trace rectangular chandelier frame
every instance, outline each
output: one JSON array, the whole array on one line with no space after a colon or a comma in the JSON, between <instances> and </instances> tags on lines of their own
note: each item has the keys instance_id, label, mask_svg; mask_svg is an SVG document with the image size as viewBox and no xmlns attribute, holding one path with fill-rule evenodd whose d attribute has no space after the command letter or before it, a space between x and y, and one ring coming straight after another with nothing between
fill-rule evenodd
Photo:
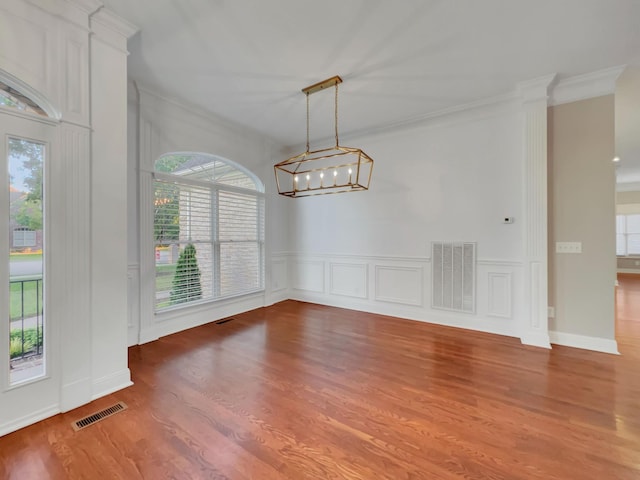
<instances>
[{"instance_id":1,"label":"rectangular chandelier frame","mask_svg":"<svg viewBox=\"0 0 640 480\"><path fill-rule=\"evenodd\" d=\"M335 76L302 89L307 98L307 143L305 152L296 155L274 165L275 174L278 193L288 197L295 198L325 194L332 194L368 190L373 167L373 160L361 149L339 145L338 128L338 84L342 83L340 76ZM329 88L335 87L335 146L311 151L309 147L309 95Z\"/></svg>"},{"instance_id":2,"label":"rectangular chandelier frame","mask_svg":"<svg viewBox=\"0 0 640 480\"><path fill-rule=\"evenodd\" d=\"M280 194L290 197L300 197L324 194L343 193L357 191L368 190L372 173L373 161L365 152L357 148L340 146L307 152L297 155L275 165L277 187Z\"/></svg>"}]
</instances>

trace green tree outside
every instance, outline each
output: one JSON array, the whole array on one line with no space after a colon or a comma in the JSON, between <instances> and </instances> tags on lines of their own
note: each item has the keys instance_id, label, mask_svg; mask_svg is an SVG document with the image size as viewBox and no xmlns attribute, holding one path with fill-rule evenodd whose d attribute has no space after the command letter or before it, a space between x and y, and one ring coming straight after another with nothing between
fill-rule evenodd
<instances>
[{"instance_id":1,"label":"green tree outside","mask_svg":"<svg viewBox=\"0 0 640 480\"><path fill-rule=\"evenodd\" d=\"M185 303L202 298L201 274L198 265L196 255L196 247L190 242L180 254L176 267L170 294L170 298L171 304Z\"/></svg>"},{"instance_id":2,"label":"green tree outside","mask_svg":"<svg viewBox=\"0 0 640 480\"><path fill-rule=\"evenodd\" d=\"M9 138L9 150L11 157L18 159L22 159L22 168L27 172L23 181L28 190L26 196L19 206L14 218L17 223L22 226L34 230L41 230L43 226L43 214L42 210L43 190L43 158L44 148L42 144L26 140L14 138Z\"/></svg>"},{"instance_id":3,"label":"green tree outside","mask_svg":"<svg viewBox=\"0 0 640 480\"><path fill-rule=\"evenodd\" d=\"M180 210L179 206L180 196L180 188L168 183L156 183L154 195L154 239L157 246L166 246L179 241L180 227ZM159 172L172 173L192 157L188 155L166 155L155 161L155 170Z\"/></svg>"},{"instance_id":4,"label":"green tree outside","mask_svg":"<svg viewBox=\"0 0 640 480\"><path fill-rule=\"evenodd\" d=\"M31 201L27 199L22 201L14 217L18 224L31 230L42 230L43 226L43 217L42 204L41 200L35 200Z\"/></svg>"}]
</instances>

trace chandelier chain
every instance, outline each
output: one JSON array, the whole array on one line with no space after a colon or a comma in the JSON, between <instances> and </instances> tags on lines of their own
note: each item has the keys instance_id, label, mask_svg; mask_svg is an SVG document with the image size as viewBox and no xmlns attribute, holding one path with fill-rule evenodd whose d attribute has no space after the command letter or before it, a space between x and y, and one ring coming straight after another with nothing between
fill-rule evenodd
<instances>
[{"instance_id":1,"label":"chandelier chain","mask_svg":"<svg viewBox=\"0 0 640 480\"><path fill-rule=\"evenodd\" d=\"M307 91L306 96L306 129L307 133L306 138L306 152L308 153L310 150L310 138L309 133L310 125L309 104L309 94Z\"/></svg>"},{"instance_id":2,"label":"chandelier chain","mask_svg":"<svg viewBox=\"0 0 640 480\"><path fill-rule=\"evenodd\" d=\"M334 107L335 115L335 133L336 147L340 146L339 145L338 128L338 84L336 81L335 86L335 109Z\"/></svg>"}]
</instances>

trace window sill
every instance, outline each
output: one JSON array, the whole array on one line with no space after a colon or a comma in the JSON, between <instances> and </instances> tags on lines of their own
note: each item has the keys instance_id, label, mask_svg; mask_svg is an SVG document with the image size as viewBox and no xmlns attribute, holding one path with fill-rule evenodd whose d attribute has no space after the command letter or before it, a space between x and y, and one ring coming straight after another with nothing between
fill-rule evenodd
<instances>
[{"instance_id":1,"label":"window sill","mask_svg":"<svg viewBox=\"0 0 640 480\"><path fill-rule=\"evenodd\" d=\"M204 300L196 303L184 304L168 308L155 312L155 319L159 322L170 320L189 314L195 314L213 309L248 300L252 300L258 298L263 298L265 293L265 289L260 289L232 296L214 299Z\"/></svg>"}]
</instances>

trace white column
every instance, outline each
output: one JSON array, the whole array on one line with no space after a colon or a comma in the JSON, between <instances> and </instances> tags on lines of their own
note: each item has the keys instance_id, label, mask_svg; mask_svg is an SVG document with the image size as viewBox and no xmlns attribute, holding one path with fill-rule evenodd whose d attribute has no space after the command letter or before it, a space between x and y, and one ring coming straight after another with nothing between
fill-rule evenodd
<instances>
[{"instance_id":1,"label":"white column","mask_svg":"<svg viewBox=\"0 0 640 480\"><path fill-rule=\"evenodd\" d=\"M556 75L550 75L519 84L519 90L522 99L523 119L523 168L524 244L525 288L524 297L527 303L527 319L521 330L521 340L524 344L550 348L547 311L548 301L548 290L547 205L547 110L549 89Z\"/></svg>"},{"instance_id":2,"label":"white column","mask_svg":"<svg viewBox=\"0 0 640 480\"><path fill-rule=\"evenodd\" d=\"M133 27L107 11L103 9L91 16L91 29L93 33L90 46L91 110L92 141L91 146L91 250L92 362L92 397L96 398L107 394L131 384L127 353L128 338L127 265L127 54L126 46L127 38L136 31Z\"/></svg>"}]
</instances>

